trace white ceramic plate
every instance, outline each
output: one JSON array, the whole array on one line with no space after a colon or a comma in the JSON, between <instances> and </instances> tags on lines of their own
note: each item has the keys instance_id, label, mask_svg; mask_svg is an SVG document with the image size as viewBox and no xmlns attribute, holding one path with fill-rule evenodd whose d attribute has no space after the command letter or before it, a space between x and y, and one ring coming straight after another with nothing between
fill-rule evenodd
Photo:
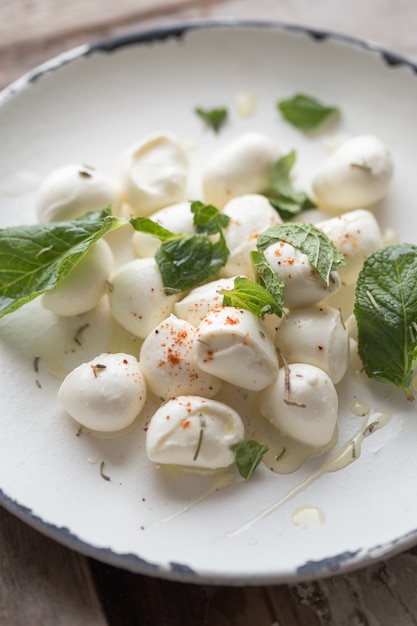
<instances>
[{"instance_id":1,"label":"white ceramic plate","mask_svg":"<svg viewBox=\"0 0 417 626\"><path fill-rule=\"evenodd\" d=\"M60 381L48 374L47 361L54 369L89 359L98 345L108 346L108 336L99 336L93 316L74 321L69 330L34 303L0 321L1 358L0 475L1 501L5 507L50 536L88 555L139 572L183 581L251 584L288 582L350 570L411 546L417 539L417 418L415 404L406 401L402 393L381 384L364 383L353 373L340 386L340 446L361 430L363 420L350 410L354 398L393 414L389 423L363 442L362 451L346 468L311 478L325 459L314 459L292 475L280 476L262 467L248 484L241 481L209 494L212 478L165 474L155 470L145 457L143 427L116 439L97 439L86 435L76 436L77 429L58 406L55 395ZM397 171L388 197L376 212L382 224L396 229L401 239L417 242L415 153L417 90L416 68L404 60L362 44L330 35L275 24L181 24L92 47L81 47L42 66L7 89L0 98L1 153L0 158L1 226L35 222L34 199L38 182L50 169L76 160L92 164L113 176L120 153L137 138L156 130L172 131L194 148L190 154L197 170L210 152L239 133L250 130L268 133L287 151L295 147L298 154L298 183L307 188L315 165L326 155L325 139L331 134L378 134L392 149ZM309 139L282 121L274 106L277 100L301 91L340 106L344 115L335 125ZM224 106L231 110L231 121L218 136L207 130L193 112L195 107ZM252 117L240 117L235 106L237 94L249 91L256 96L256 109ZM81 347L74 343L74 334L87 319L91 327ZM305 513L308 506L319 514L314 523ZM104 480L99 471L101 461L111 481ZM34 355L41 354L37 373L34 368ZM53 342L55 355L44 347Z\"/></svg>"}]
</instances>

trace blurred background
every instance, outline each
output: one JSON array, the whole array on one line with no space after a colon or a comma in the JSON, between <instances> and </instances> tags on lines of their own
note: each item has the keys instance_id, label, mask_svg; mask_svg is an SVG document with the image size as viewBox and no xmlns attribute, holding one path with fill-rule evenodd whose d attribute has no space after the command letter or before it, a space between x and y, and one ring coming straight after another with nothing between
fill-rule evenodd
<instances>
[{"instance_id":1,"label":"blurred background","mask_svg":"<svg viewBox=\"0 0 417 626\"><path fill-rule=\"evenodd\" d=\"M0 89L25 72L61 52L81 44L94 42L104 38L168 22L222 17L282 21L331 31L371 41L402 54L417 62L417 0L363 0L359 2L347 2L343 0L118 0L70 0L0 0Z\"/></svg>"}]
</instances>

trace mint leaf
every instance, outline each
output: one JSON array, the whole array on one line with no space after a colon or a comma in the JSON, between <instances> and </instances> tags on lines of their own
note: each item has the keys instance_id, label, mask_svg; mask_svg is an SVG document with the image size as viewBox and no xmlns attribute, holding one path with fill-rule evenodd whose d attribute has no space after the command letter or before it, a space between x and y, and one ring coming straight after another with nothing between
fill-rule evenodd
<instances>
[{"instance_id":1,"label":"mint leaf","mask_svg":"<svg viewBox=\"0 0 417 626\"><path fill-rule=\"evenodd\" d=\"M268 198L270 203L277 211L283 220L288 220L303 211L315 208L315 205L306 193L294 190L291 180L290 175L296 160L296 153L294 150L279 159L269 167L268 172L269 187L261 193Z\"/></svg>"},{"instance_id":2,"label":"mint leaf","mask_svg":"<svg viewBox=\"0 0 417 626\"><path fill-rule=\"evenodd\" d=\"M195 108L195 112L199 117L203 119L206 124L217 133L225 123L227 119L228 113L226 108L222 108L204 109L200 107Z\"/></svg>"},{"instance_id":3,"label":"mint leaf","mask_svg":"<svg viewBox=\"0 0 417 626\"><path fill-rule=\"evenodd\" d=\"M93 212L71 221L11 227L0 230L0 317L14 311L56 285L65 278L95 242L107 232L120 226L122 222L111 214L110 207L98 212Z\"/></svg>"},{"instance_id":4,"label":"mint leaf","mask_svg":"<svg viewBox=\"0 0 417 626\"><path fill-rule=\"evenodd\" d=\"M163 242L158 248L155 254L155 259L160 270L166 293L189 290L215 278L221 268L227 261L229 253L225 240L222 234L217 242L213 242L205 233L192 235L182 236Z\"/></svg>"},{"instance_id":5,"label":"mint leaf","mask_svg":"<svg viewBox=\"0 0 417 626\"><path fill-rule=\"evenodd\" d=\"M259 251L251 251L251 260L257 283L265 289L270 294L274 301L274 307L278 316L282 316L282 311L284 304L284 298L283 293L285 284L283 280L274 272L263 253Z\"/></svg>"},{"instance_id":6,"label":"mint leaf","mask_svg":"<svg viewBox=\"0 0 417 626\"><path fill-rule=\"evenodd\" d=\"M316 270L328 286L329 282L330 272L347 264L344 258L324 232L311 224L297 222L295 223L279 224L274 226L259 234L257 241L257 246L259 251L263 252L271 245L279 241L282 241L292 245L295 248L306 254L312 267Z\"/></svg>"},{"instance_id":7,"label":"mint leaf","mask_svg":"<svg viewBox=\"0 0 417 626\"><path fill-rule=\"evenodd\" d=\"M163 241L177 237L177 235L166 229L152 219L143 217L134 217L129 220L132 226L138 231L148 234L157 238Z\"/></svg>"},{"instance_id":8,"label":"mint leaf","mask_svg":"<svg viewBox=\"0 0 417 626\"><path fill-rule=\"evenodd\" d=\"M218 209L211 205L206 205L199 201L192 201L190 209L194 216L194 224L196 232L200 233L204 232L208 234L214 234L218 233L230 223L230 217L224 213L221 213Z\"/></svg>"},{"instance_id":9,"label":"mint leaf","mask_svg":"<svg viewBox=\"0 0 417 626\"><path fill-rule=\"evenodd\" d=\"M282 314L282 307L279 306L273 296L261 285L245 277L236 277L234 280L234 287L230 290L220 290L219 293L223 295L223 306L233 306L245 309L250 311L259 317L264 317L265 314L275 314L279 316Z\"/></svg>"},{"instance_id":10,"label":"mint leaf","mask_svg":"<svg viewBox=\"0 0 417 626\"><path fill-rule=\"evenodd\" d=\"M328 106L316 99L306 94L296 94L291 98L278 102L277 107L287 121L298 129L305 131L309 131L313 130L321 124L331 115L340 113L339 108L335 106Z\"/></svg>"},{"instance_id":11,"label":"mint leaf","mask_svg":"<svg viewBox=\"0 0 417 626\"><path fill-rule=\"evenodd\" d=\"M149 218L133 218L129 221L136 230L155 236L162 241L155 254L155 260L159 268L165 290L167 294L191 289L215 278L218 273L227 261L229 253L222 229L229 221L229 217L219 212L215 207L196 201L191 204L191 209L194 214L194 224L198 232L194 234L175 234L162 227Z\"/></svg>"},{"instance_id":12,"label":"mint leaf","mask_svg":"<svg viewBox=\"0 0 417 626\"><path fill-rule=\"evenodd\" d=\"M231 450L235 453L235 460L239 473L245 480L249 480L260 463L263 457L268 450L268 448L262 444L260 444L254 440L243 440L238 443L231 446Z\"/></svg>"},{"instance_id":13,"label":"mint leaf","mask_svg":"<svg viewBox=\"0 0 417 626\"><path fill-rule=\"evenodd\" d=\"M358 351L366 372L369 377L395 385L403 389L408 399L414 398L411 388L411 378L417 363L417 245L401 244L378 250L367 258L359 275L356 286L354 311L358 327Z\"/></svg>"}]
</instances>

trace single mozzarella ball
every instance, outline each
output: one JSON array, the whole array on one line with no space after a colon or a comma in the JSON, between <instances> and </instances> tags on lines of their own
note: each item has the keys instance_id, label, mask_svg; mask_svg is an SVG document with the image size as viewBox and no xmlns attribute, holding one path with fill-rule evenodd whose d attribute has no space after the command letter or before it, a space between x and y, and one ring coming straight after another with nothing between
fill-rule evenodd
<instances>
[{"instance_id":1,"label":"single mozzarella ball","mask_svg":"<svg viewBox=\"0 0 417 626\"><path fill-rule=\"evenodd\" d=\"M226 306L210 311L203 319L197 328L197 340L194 345L194 353L196 362L201 369L227 382L249 390L261 390L273 382L278 370L278 361L274 345L265 327L259 318L249 311Z\"/></svg>"},{"instance_id":2,"label":"single mozzarella ball","mask_svg":"<svg viewBox=\"0 0 417 626\"><path fill-rule=\"evenodd\" d=\"M357 322L356 318L354 314L353 314L348 317L348 318L346 322L346 326L350 339L355 340L353 341L358 342L358 329Z\"/></svg>"},{"instance_id":3,"label":"single mozzarella ball","mask_svg":"<svg viewBox=\"0 0 417 626\"><path fill-rule=\"evenodd\" d=\"M369 210L360 209L317 223L316 226L325 232L325 233L343 255L348 264L338 270L339 276L344 284L350 285L355 283L364 262L368 255L384 245L383 238L378 224L374 216Z\"/></svg>"},{"instance_id":4,"label":"single mozzarella ball","mask_svg":"<svg viewBox=\"0 0 417 626\"><path fill-rule=\"evenodd\" d=\"M194 361L192 354L193 347L196 336L196 331L195 327L183 320L171 315L152 330L143 343L140 352L140 365L146 379L148 387L154 394L163 399L183 394L201 395L205 397L212 397L220 390L221 381L200 369Z\"/></svg>"},{"instance_id":5,"label":"single mozzarella ball","mask_svg":"<svg viewBox=\"0 0 417 626\"><path fill-rule=\"evenodd\" d=\"M114 215L118 213L120 205L120 198L116 187L101 173L92 167L80 164L70 164L53 171L45 178L38 189L36 201L36 210L38 219L41 223L72 220L92 211L101 210L111 204Z\"/></svg>"},{"instance_id":6,"label":"single mozzarella ball","mask_svg":"<svg viewBox=\"0 0 417 626\"><path fill-rule=\"evenodd\" d=\"M123 353L113 354L105 353L98 356L90 362L84 363L76 368L66 376L58 391L58 398L66 411L79 423L83 426L90 429L103 432L113 432L123 429L131 424L143 409L146 399L146 388L143 376L137 361L133 356Z\"/></svg>"},{"instance_id":7,"label":"single mozzarella ball","mask_svg":"<svg viewBox=\"0 0 417 626\"><path fill-rule=\"evenodd\" d=\"M291 311L283 318L277 331L276 342L282 353L285 360L289 363L303 362L318 367L326 372L334 384L338 383L344 375L347 369L349 361L349 335L339 310L330 307L320 306L312 306Z\"/></svg>"},{"instance_id":8,"label":"single mozzarella ball","mask_svg":"<svg viewBox=\"0 0 417 626\"><path fill-rule=\"evenodd\" d=\"M176 316L187 321L192 325L197 326L206 314L211 310L222 306L223 302L223 295L219 292L222 290L231 290L234 286L234 277L215 280L195 288L189 292L186 296L179 301L175 303L173 310Z\"/></svg>"},{"instance_id":9,"label":"single mozzarella ball","mask_svg":"<svg viewBox=\"0 0 417 626\"><path fill-rule=\"evenodd\" d=\"M363 135L346 140L320 167L313 178L312 187L317 204L324 209L337 214L354 209L367 207L379 201L387 192L393 173L393 163L389 149L377 137L369 135Z\"/></svg>"},{"instance_id":10,"label":"single mozzarella ball","mask_svg":"<svg viewBox=\"0 0 417 626\"><path fill-rule=\"evenodd\" d=\"M338 413L338 397L334 385L328 375L322 370L312 365L301 363L294 363L285 368L281 368L276 381L259 395L259 408L261 413L283 434L305 445L317 448L322 448L329 444L334 434Z\"/></svg>"},{"instance_id":11,"label":"single mozzarella ball","mask_svg":"<svg viewBox=\"0 0 417 626\"><path fill-rule=\"evenodd\" d=\"M269 167L279 158L279 151L275 143L268 136L257 133L251 132L239 136L210 157L204 169L202 182L205 201L220 209L232 198L246 194L258 193L264 190L268 185L268 178L267 174Z\"/></svg>"},{"instance_id":12,"label":"single mozzarella ball","mask_svg":"<svg viewBox=\"0 0 417 626\"><path fill-rule=\"evenodd\" d=\"M128 149L122 157L120 167L120 184L123 197L138 216L147 216L164 207L183 200L188 174L188 161L186 153L176 138L170 134L158 133L146 137L136 143Z\"/></svg>"},{"instance_id":13,"label":"single mozzarella ball","mask_svg":"<svg viewBox=\"0 0 417 626\"><path fill-rule=\"evenodd\" d=\"M113 256L110 246L102 239L91 246L85 255L64 279L55 287L42 295L41 300L43 307L61 316L72 316L85 313L93 309L98 303L105 291L113 268Z\"/></svg>"},{"instance_id":14,"label":"single mozzarella ball","mask_svg":"<svg viewBox=\"0 0 417 626\"><path fill-rule=\"evenodd\" d=\"M159 269L154 259L150 258L136 259L121 266L113 275L111 279L111 287L109 293L109 303L111 311L116 320L129 332L139 337L144 338L152 331L154 327L171 314L174 304L181 294L166 295Z\"/></svg>"},{"instance_id":15,"label":"single mozzarella ball","mask_svg":"<svg viewBox=\"0 0 417 626\"><path fill-rule=\"evenodd\" d=\"M149 216L152 220L168 230L176 234L190 234L194 232L194 216L190 209L191 203L186 201L162 209L154 213ZM161 241L157 238L142 232L136 231L133 235L132 242L135 254L139 257L153 257Z\"/></svg>"},{"instance_id":16,"label":"single mozzarella ball","mask_svg":"<svg viewBox=\"0 0 417 626\"><path fill-rule=\"evenodd\" d=\"M337 292L341 286L341 282L338 274L335 270L330 273L330 277L328 286L320 276L316 269L312 267L309 261L308 256L288 243L280 241L270 245L265 251L264 254L273 271L285 282L284 291L284 298L285 306L289 308L293 308L311 305L316 303Z\"/></svg>"},{"instance_id":17,"label":"single mozzarella ball","mask_svg":"<svg viewBox=\"0 0 417 626\"><path fill-rule=\"evenodd\" d=\"M222 212L230 217L230 221L224 232L227 246L230 252L228 260L221 272L226 277L242 275L252 279L254 278L250 255L251 251L256 250L256 243L258 234L273 226L282 222L281 218L265 196L254 194L249 194L232 199L227 203Z\"/></svg>"},{"instance_id":18,"label":"single mozzarella ball","mask_svg":"<svg viewBox=\"0 0 417 626\"><path fill-rule=\"evenodd\" d=\"M198 469L217 469L227 467L234 463L235 457L231 447L244 439L244 427L241 419L236 411L224 404L214 400L191 395L185 395L172 398L161 406L151 418L146 435L146 448L149 459L156 463L178 465Z\"/></svg>"}]
</instances>

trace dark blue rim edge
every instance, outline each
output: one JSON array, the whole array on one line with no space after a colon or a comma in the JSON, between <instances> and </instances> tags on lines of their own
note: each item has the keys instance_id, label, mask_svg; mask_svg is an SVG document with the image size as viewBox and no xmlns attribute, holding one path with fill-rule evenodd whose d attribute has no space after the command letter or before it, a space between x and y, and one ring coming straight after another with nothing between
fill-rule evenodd
<instances>
[{"instance_id":1,"label":"dark blue rim edge","mask_svg":"<svg viewBox=\"0 0 417 626\"><path fill-rule=\"evenodd\" d=\"M43 520L28 508L12 499L0 489L0 504L11 513L38 531L65 546L93 559L140 574L152 576L185 583L208 584L252 585L293 583L345 573L367 566L372 562L400 552L414 545L417 541L417 529L410 532L388 544L376 546L367 550L348 551L316 561L308 561L286 576L240 577L214 574L210 575L196 572L186 564L170 562L166 568L129 553L119 554L108 548L97 548L81 540L66 527L59 527ZM318 42L332 40L373 52L380 56L386 64L392 67L407 67L417 74L417 64L376 44L341 34L288 23L226 18L215 20L192 20L184 22L175 22L149 29L140 30L129 34L102 40L90 45L85 45L56 57L51 64L47 62L27 74L4 90L3 95L7 92L7 98L19 93L23 87L27 86L48 73L80 58L97 53L111 53L125 47L173 38L181 39L190 31L211 28L258 28L302 34L309 36Z\"/></svg>"}]
</instances>

